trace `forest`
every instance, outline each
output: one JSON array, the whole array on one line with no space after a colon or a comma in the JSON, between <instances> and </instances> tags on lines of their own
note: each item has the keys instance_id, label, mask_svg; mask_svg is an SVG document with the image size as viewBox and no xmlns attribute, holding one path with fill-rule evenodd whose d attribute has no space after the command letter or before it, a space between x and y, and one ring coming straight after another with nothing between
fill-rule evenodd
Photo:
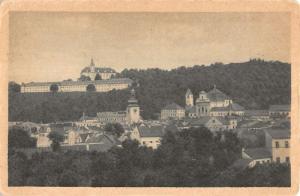
<instances>
[{"instance_id":1,"label":"forest","mask_svg":"<svg viewBox=\"0 0 300 196\"><path fill-rule=\"evenodd\" d=\"M273 163L258 165L253 168L246 168L230 167L241 157L241 145L236 135L229 131L213 135L207 128L193 128L178 132L167 131L161 142L161 145L155 150L142 146L135 140L126 140L122 143L122 147L113 147L108 152L72 151L53 151L26 153L26 150L34 147L29 136L24 134L17 135L21 130L9 132L9 149L8 158L9 186L82 186L105 187L121 187L125 186L134 187L199 187L228 186L290 186L290 165ZM22 143L13 143L17 139L21 139Z\"/></svg>"},{"instance_id":2,"label":"forest","mask_svg":"<svg viewBox=\"0 0 300 196\"><path fill-rule=\"evenodd\" d=\"M276 61L266 61L259 59L252 59L247 62L239 63L231 63L227 64L215 63L208 66L202 65L195 65L191 67L182 66L172 70L152 69L126 69L117 75L117 77L127 77L133 79L141 109L141 114L144 119L157 119L161 109L168 103L175 102L183 106L185 102L184 98L187 88L190 88L196 98L201 90L209 91L214 85L233 99L233 101L243 106L247 109L268 109L269 105L276 104L290 104L291 100L291 68L290 64ZM9 121L25 121L40 122L71 121L78 120L84 111L91 116L95 116L96 112L125 110L130 95L129 90L112 91L105 93L94 92L46 93L19 93L20 86L14 82L9 82Z\"/></svg>"}]
</instances>

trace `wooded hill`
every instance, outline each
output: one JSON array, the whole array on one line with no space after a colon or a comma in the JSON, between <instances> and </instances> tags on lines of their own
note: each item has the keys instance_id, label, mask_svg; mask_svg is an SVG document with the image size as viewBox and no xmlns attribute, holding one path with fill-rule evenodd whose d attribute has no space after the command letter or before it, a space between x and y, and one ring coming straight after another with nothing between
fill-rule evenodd
<instances>
[{"instance_id":1,"label":"wooded hill","mask_svg":"<svg viewBox=\"0 0 300 196\"><path fill-rule=\"evenodd\" d=\"M266 109L273 104L290 104L291 98L291 68L290 64L274 61L266 61L254 59L243 63L232 63L228 64L216 63L209 66L200 65L196 65L192 67L181 67L169 71L160 69L145 69L147 70L127 69L124 70L117 76L130 78L134 80L143 118L147 119L152 118L157 118L162 107L169 103L174 102L184 106L185 100L184 98L187 88L190 88L194 94L194 98L198 97L198 93L202 90L209 91L215 84L218 89L230 96L236 102L248 109ZM48 122L57 121L78 120L84 111L89 115L95 116L96 112L105 111L110 111L125 110L130 95L129 90L113 91L105 93L90 92L58 93L33 93L23 94L15 92L15 88L11 87L9 95L9 121L19 121Z\"/></svg>"}]
</instances>

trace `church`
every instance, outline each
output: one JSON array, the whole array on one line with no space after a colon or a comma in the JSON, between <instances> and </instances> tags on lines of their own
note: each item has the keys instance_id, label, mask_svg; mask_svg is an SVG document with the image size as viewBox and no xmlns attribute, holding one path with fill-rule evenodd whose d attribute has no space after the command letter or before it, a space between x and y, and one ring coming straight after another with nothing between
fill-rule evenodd
<instances>
[{"instance_id":1,"label":"church","mask_svg":"<svg viewBox=\"0 0 300 196\"><path fill-rule=\"evenodd\" d=\"M207 92L203 91L199 92L199 97L194 102L194 96L191 90L189 88L187 91L185 95L185 99L186 105L185 107L188 117L193 118L197 118L211 116L219 117L232 116L243 116L244 114L244 108L238 104L233 102L233 100L228 96L215 87L217 86L215 84L213 88L213 89Z\"/></svg>"}]
</instances>

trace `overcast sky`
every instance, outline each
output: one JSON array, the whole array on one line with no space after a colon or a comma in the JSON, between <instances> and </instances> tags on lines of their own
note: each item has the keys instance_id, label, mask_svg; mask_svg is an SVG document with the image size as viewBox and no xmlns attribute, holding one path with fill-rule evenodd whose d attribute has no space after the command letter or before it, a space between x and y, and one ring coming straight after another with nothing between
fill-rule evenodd
<instances>
[{"instance_id":1,"label":"overcast sky","mask_svg":"<svg viewBox=\"0 0 300 196\"><path fill-rule=\"evenodd\" d=\"M183 66L189 66L207 64L218 62L242 62L254 58L262 58L268 60L278 60L290 63L290 21L288 13L46 13L19 12L10 14L10 55L9 80L20 82L41 81L58 81L70 78L74 79L78 78L82 68L88 65L92 56L96 65L114 68L118 71L128 68L148 68L157 67L167 69Z\"/></svg>"}]
</instances>

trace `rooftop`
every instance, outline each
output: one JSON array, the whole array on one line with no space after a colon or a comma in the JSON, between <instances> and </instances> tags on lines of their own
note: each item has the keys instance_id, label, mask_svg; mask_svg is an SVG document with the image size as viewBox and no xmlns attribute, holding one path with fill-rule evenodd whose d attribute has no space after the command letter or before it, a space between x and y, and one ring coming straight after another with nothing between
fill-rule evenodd
<instances>
[{"instance_id":1,"label":"rooftop","mask_svg":"<svg viewBox=\"0 0 300 196\"><path fill-rule=\"evenodd\" d=\"M125 83L128 84L132 84L133 82L131 79L127 78L115 78L111 79L105 80L85 81L70 81L52 82L32 82L24 84L21 85L26 87L35 86L49 86L53 84L57 84L59 86L67 86L78 85L82 85L95 84L93 85L102 84L121 84Z\"/></svg>"},{"instance_id":2,"label":"rooftop","mask_svg":"<svg viewBox=\"0 0 300 196\"><path fill-rule=\"evenodd\" d=\"M219 90L218 90L215 86L212 90L207 93L207 96L211 102L212 101L216 102L219 101L230 100L231 98Z\"/></svg>"},{"instance_id":3,"label":"rooftop","mask_svg":"<svg viewBox=\"0 0 300 196\"><path fill-rule=\"evenodd\" d=\"M243 151L253 159L258 159L271 158L272 156L270 152L265 148L250 148L246 149Z\"/></svg>"},{"instance_id":4,"label":"rooftop","mask_svg":"<svg viewBox=\"0 0 300 196\"><path fill-rule=\"evenodd\" d=\"M150 127L144 126L139 126L138 129L140 136L141 137L162 137L164 135L163 132L163 127L161 126L154 126Z\"/></svg>"},{"instance_id":5,"label":"rooftop","mask_svg":"<svg viewBox=\"0 0 300 196\"><path fill-rule=\"evenodd\" d=\"M184 108L175 103L172 103L168 105L163 108L162 110L184 110Z\"/></svg>"},{"instance_id":6,"label":"rooftop","mask_svg":"<svg viewBox=\"0 0 300 196\"><path fill-rule=\"evenodd\" d=\"M267 129L266 132L274 139L289 139L291 134L290 130L288 129Z\"/></svg>"},{"instance_id":7,"label":"rooftop","mask_svg":"<svg viewBox=\"0 0 300 196\"><path fill-rule=\"evenodd\" d=\"M289 105L272 105L269 107L269 111L290 111L291 110L291 106Z\"/></svg>"}]
</instances>

